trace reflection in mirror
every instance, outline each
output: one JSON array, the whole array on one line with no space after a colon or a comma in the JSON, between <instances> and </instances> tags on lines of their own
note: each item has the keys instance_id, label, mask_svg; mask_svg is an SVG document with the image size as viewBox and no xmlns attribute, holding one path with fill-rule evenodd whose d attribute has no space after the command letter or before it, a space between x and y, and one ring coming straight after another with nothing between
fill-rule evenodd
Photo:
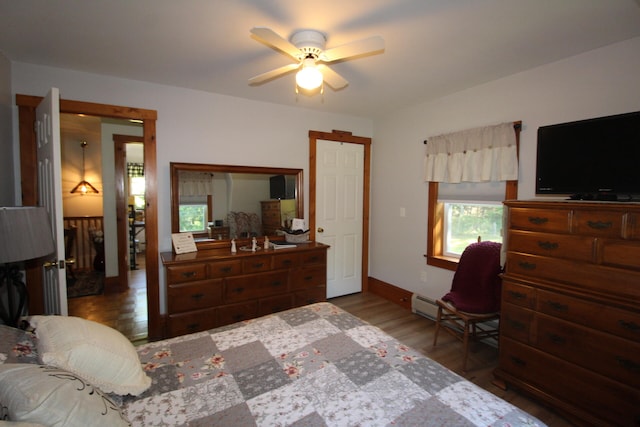
<instances>
[{"instance_id":1,"label":"reflection in mirror","mask_svg":"<svg viewBox=\"0 0 640 427\"><path fill-rule=\"evenodd\" d=\"M191 231L198 242L210 242L227 241L233 238L247 238L268 235L277 235L279 230L290 225L292 218L302 218L302 169L294 169L182 163L171 163L172 233Z\"/></svg>"}]
</instances>

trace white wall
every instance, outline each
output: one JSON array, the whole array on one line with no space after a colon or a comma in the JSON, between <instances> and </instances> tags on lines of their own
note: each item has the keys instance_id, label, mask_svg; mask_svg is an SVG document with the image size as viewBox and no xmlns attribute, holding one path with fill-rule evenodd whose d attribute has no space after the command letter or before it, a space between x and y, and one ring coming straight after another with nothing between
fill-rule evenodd
<instances>
[{"instance_id":1,"label":"white wall","mask_svg":"<svg viewBox=\"0 0 640 427\"><path fill-rule=\"evenodd\" d=\"M59 87L62 99L77 100L158 110L157 135L159 242L161 251L171 250L170 231L170 193L169 162L189 162L297 168L304 168L305 182L304 194L308 194L308 130L329 131L335 129L351 131L354 135L372 137L372 123L371 119L324 113L191 90L68 70L16 62L12 64L12 93L44 96L50 87ZM14 109L14 144L17 144L17 108ZM305 200L305 215L308 215L308 200Z\"/></svg>"},{"instance_id":2,"label":"white wall","mask_svg":"<svg viewBox=\"0 0 640 427\"><path fill-rule=\"evenodd\" d=\"M434 298L441 297L450 287L452 271L426 266L425 261L427 229L427 184L422 181L424 145L422 141L433 135L508 121L522 120L520 158L519 199L526 199L535 197L536 134L538 126L640 110L640 38L635 38L475 87L443 98L404 109L374 123L372 175L372 197L370 275L385 282ZM400 206L405 208L407 217L400 217ZM420 276L426 271L427 283L422 282Z\"/></svg>"}]
</instances>

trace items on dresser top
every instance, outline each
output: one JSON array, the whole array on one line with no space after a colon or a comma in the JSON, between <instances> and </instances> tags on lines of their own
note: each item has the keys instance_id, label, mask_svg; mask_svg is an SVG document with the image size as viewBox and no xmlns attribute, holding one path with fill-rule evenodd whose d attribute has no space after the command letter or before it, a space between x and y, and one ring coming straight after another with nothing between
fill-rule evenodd
<instances>
[{"instance_id":1,"label":"items on dresser top","mask_svg":"<svg viewBox=\"0 0 640 427\"><path fill-rule=\"evenodd\" d=\"M637 426L640 419L640 291L640 205L612 203L540 202L508 201L507 263L503 280L499 367L495 373L498 378L525 390L561 410L581 423L592 425L620 425Z\"/></svg>"}]
</instances>

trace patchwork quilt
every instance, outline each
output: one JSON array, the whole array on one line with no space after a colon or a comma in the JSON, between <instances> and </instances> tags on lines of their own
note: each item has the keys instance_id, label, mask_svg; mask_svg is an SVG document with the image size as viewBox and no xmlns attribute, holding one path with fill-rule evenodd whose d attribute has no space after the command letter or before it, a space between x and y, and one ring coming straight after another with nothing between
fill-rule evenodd
<instances>
[{"instance_id":1,"label":"patchwork quilt","mask_svg":"<svg viewBox=\"0 0 640 427\"><path fill-rule=\"evenodd\" d=\"M543 426L540 421L399 342L379 329L328 303L318 303L204 332L187 335L137 347L144 368L153 381L152 387L140 396L115 396L133 426L421 426Z\"/></svg>"}]
</instances>

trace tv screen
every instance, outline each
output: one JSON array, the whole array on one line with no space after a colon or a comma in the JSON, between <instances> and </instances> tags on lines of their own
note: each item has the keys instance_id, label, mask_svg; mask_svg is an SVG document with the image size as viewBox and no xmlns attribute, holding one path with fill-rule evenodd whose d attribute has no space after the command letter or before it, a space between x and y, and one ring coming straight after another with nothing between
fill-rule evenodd
<instances>
[{"instance_id":1,"label":"tv screen","mask_svg":"<svg viewBox=\"0 0 640 427\"><path fill-rule=\"evenodd\" d=\"M633 200L640 198L640 173L637 169L640 165L640 112L624 114L539 127L538 132L536 175L536 194L546 194L567 195L576 199Z\"/></svg>"},{"instance_id":2,"label":"tv screen","mask_svg":"<svg viewBox=\"0 0 640 427\"><path fill-rule=\"evenodd\" d=\"M276 175L271 177L270 178L270 199L295 199L295 177L286 175Z\"/></svg>"}]
</instances>

